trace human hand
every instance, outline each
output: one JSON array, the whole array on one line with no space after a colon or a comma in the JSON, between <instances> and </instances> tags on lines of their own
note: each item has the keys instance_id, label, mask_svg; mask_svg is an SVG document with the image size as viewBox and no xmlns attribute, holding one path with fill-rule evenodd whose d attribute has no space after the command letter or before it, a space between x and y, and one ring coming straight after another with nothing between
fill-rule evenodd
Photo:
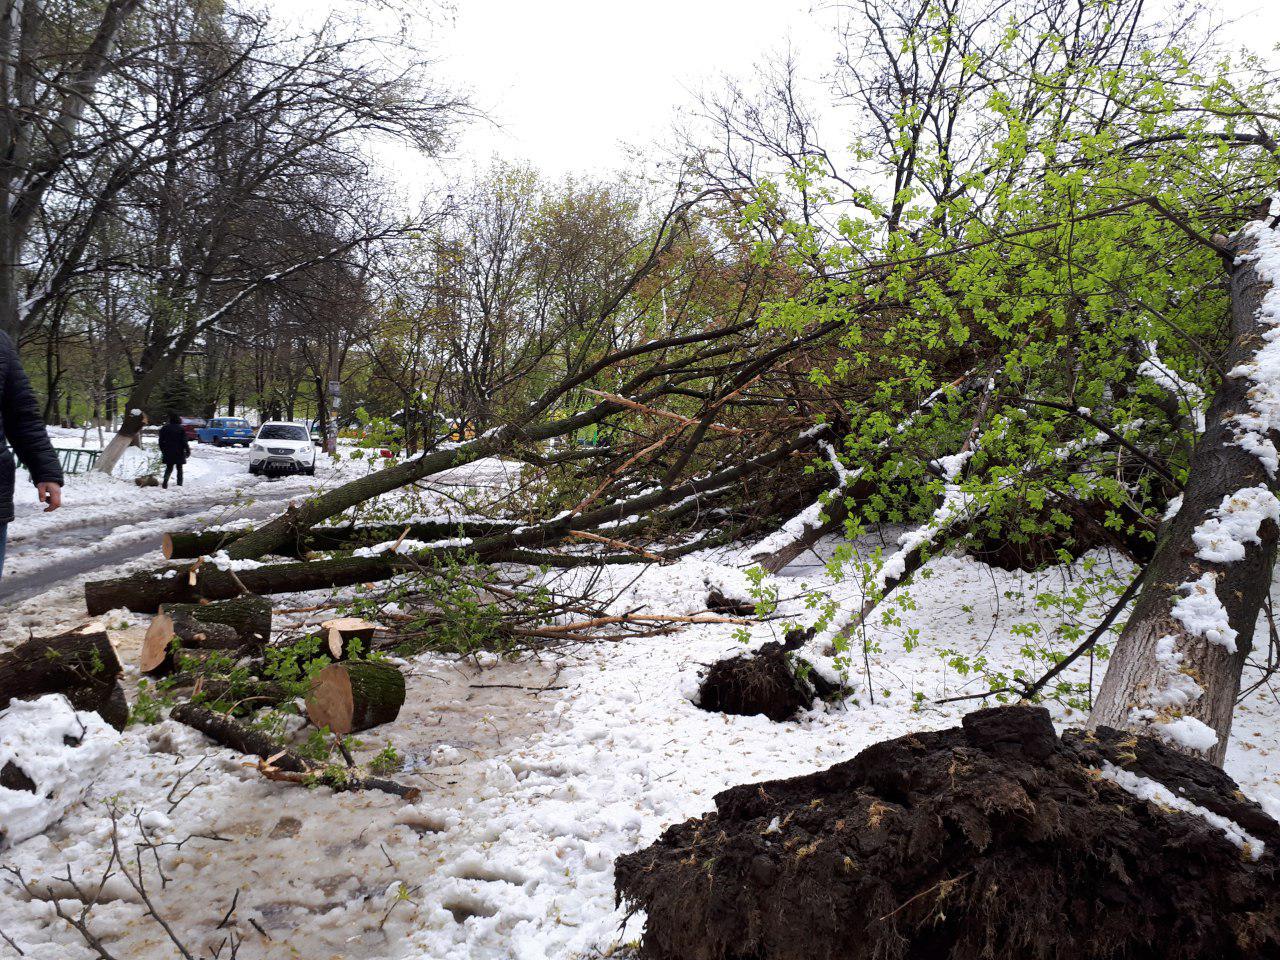
<instances>
[{"instance_id":1,"label":"human hand","mask_svg":"<svg viewBox=\"0 0 1280 960\"><path fill-rule=\"evenodd\" d=\"M38 500L46 504L44 512L50 512L57 509L61 506L61 485L53 482L44 482L37 485Z\"/></svg>"}]
</instances>

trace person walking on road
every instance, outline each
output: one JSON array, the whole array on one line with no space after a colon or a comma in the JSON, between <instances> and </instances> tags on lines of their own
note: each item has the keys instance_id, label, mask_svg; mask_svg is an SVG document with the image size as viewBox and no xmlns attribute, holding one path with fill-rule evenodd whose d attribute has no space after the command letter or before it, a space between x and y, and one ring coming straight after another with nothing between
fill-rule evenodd
<instances>
[{"instance_id":1,"label":"person walking on road","mask_svg":"<svg viewBox=\"0 0 1280 960\"><path fill-rule=\"evenodd\" d=\"M178 413L171 413L166 424L159 431L158 443L165 468L162 487L167 489L171 475L176 467L176 482L179 487L183 486L183 466L190 456L190 445Z\"/></svg>"},{"instance_id":2,"label":"person walking on road","mask_svg":"<svg viewBox=\"0 0 1280 960\"><path fill-rule=\"evenodd\" d=\"M34 392L20 363L16 347L7 334L0 332L0 573L2 573L8 524L14 519L14 499L16 475L15 453L36 485L39 501L45 505L45 513L60 508L63 472L41 417Z\"/></svg>"}]
</instances>

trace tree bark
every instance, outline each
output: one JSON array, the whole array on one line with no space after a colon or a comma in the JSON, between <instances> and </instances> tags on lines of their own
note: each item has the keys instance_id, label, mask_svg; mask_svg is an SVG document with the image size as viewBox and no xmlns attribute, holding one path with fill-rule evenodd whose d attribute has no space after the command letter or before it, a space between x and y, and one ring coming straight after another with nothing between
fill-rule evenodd
<instances>
[{"instance_id":1,"label":"tree bark","mask_svg":"<svg viewBox=\"0 0 1280 960\"><path fill-rule=\"evenodd\" d=\"M1260 272L1253 251L1275 228L1254 223L1237 242L1235 263L1230 266L1231 342L1223 365L1227 371L1207 415L1205 429L1194 450L1181 508L1162 532L1131 615L1115 647L1089 721L1091 727L1108 726L1152 734L1220 765L1224 760L1244 661L1251 649L1257 617L1268 590L1276 553L1277 527L1273 519L1262 520L1253 539L1245 538L1242 557L1226 562L1204 558L1195 538L1198 528L1249 487L1260 497L1274 497L1278 485L1260 459L1240 446L1241 417L1253 417L1250 381L1236 369L1251 362L1268 341L1263 336L1272 326L1259 312L1271 280ZM1223 615L1234 638L1174 615L1187 598ZM1189 745L1188 728L1193 735L1207 727L1215 739L1211 747L1200 750ZM1280 435L1267 429L1265 438L1280 446Z\"/></svg>"},{"instance_id":2,"label":"tree bark","mask_svg":"<svg viewBox=\"0 0 1280 960\"><path fill-rule=\"evenodd\" d=\"M399 669L390 663L375 661L349 661L330 665L316 675L306 700L308 717L314 725L344 736L395 720L405 700L405 680Z\"/></svg>"},{"instance_id":3,"label":"tree bark","mask_svg":"<svg viewBox=\"0 0 1280 960\"><path fill-rule=\"evenodd\" d=\"M75 709L98 714L106 722L118 731L123 731L128 724L130 709L125 692L119 681L108 684L96 683L66 691L66 696Z\"/></svg>"}]
</instances>

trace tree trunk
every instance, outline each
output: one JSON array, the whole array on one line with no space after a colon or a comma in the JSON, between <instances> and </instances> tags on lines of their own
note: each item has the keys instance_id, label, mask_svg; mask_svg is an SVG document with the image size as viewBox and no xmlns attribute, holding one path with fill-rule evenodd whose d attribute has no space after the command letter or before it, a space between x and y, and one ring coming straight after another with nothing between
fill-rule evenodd
<instances>
[{"instance_id":1,"label":"tree trunk","mask_svg":"<svg viewBox=\"0 0 1280 960\"><path fill-rule=\"evenodd\" d=\"M306 700L308 717L314 725L344 736L395 720L405 700L406 690L404 676L393 664L375 661L348 661L327 666L316 675Z\"/></svg>"},{"instance_id":2,"label":"tree trunk","mask_svg":"<svg viewBox=\"0 0 1280 960\"><path fill-rule=\"evenodd\" d=\"M156 613L162 605L231 599L242 594L241 584L254 593L267 594L326 589L384 580L406 569L405 563L387 555L326 561L290 563L239 571L234 578L225 571L204 569L192 580L187 571L176 576L159 579L151 572L142 572L129 577L85 583L86 606L92 615L100 615L112 609L125 608L142 613Z\"/></svg>"},{"instance_id":3,"label":"tree trunk","mask_svg":"<svg viewBox=\"0 0 1280 960\"><path fill-rule=\"evenodd\" d=\"M1221 764L1225 756L1244 661L1251 649L1257 616L1270 585L1277 535L1276 481L1262 460L1244 448L1263 449L1261 456L1273 459L1280 436L1253 401L1265 399L1266 388L1252 380L1258 355L1271 346L1267 338L1278 324L1260 311L1277 278L1255 256L1260 247L1271 264L1280 264L1280 232L1256 222L1244 230L1231 271L1231 343L1223 366L1227 371L1206 418L1206 427L1193 453L1181 508L1163 530L1131 615L1115 647L1089 722L1092 727L1107 726L1158 735L1173 745ZM1215 518L1231 523L1236 531L1228 536Z\"/></svg>"}]
</instances>

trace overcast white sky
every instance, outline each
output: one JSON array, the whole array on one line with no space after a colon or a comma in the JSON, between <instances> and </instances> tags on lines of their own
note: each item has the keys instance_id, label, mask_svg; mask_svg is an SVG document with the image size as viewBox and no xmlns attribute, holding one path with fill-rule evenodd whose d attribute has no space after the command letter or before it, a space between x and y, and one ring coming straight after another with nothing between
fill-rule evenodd
<instances>
[{"instance_id":1,"label":"overcast white sky","mask_svg":"<svg viewBox=\"0 0 1280 960\"><path fill-rule=\"evenodd\" d=\"M833 50L835 11L801 0L460 0L456 18L437 29L444 75L474 92L476 103L500 125L473 124L459 143L462 154L484 158L491 154L530 160L550 173L605 170L625 163L627 145L647 145L667 134L678 111L690 103L693 93L725 75L746 76L759 58L792 42L815 66L828 64Z\"/></svg>"},{"instance_id":2,"label":"overcast white sky","mask_svg":"<svg viewBox=\"0 0 1280 960\"><path fill-rule=\"evenodd\" d=\"M695 91L715 85L722 76L748 77L755 63L790 44L814 79L831 63L839 5L821 0L459 0L455 12L430 30L444 83L467 90L494 123L474 122L463 133L445 169L447 177L487 164L491 156L529 161L553 176L571 172L602 173L628 165L627 146L646 148L666 137L680 111L689 107ZM1217 0L1210 5L1233 23L1232 33L1241 41L1271 49L1280 41L1280 3L1275 0ZM410 184L432 175L417 160L396 156L399 178Z\"/></svg>"}]
</instances>

